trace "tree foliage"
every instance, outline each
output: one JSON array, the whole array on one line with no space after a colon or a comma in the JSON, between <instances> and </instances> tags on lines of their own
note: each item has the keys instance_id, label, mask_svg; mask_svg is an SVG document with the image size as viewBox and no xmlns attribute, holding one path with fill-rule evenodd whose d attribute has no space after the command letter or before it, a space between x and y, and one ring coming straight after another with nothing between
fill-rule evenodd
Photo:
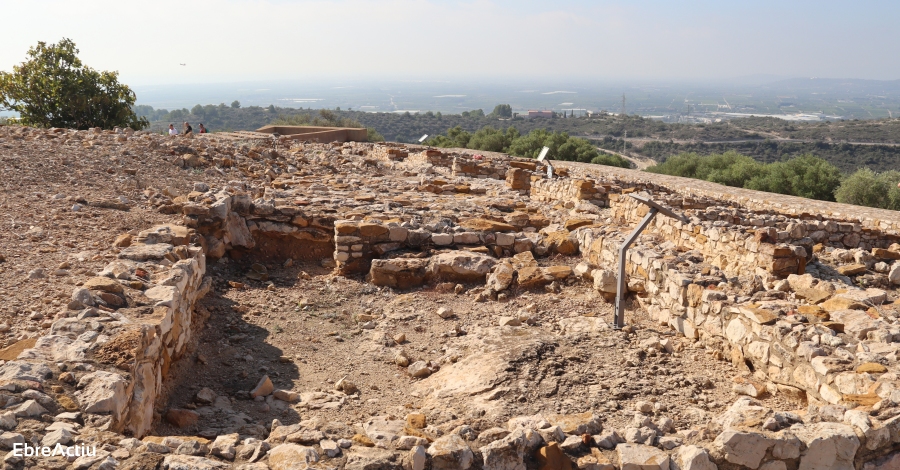
<instances>
[{"instance_id":1,"label":"tree foliage","mask_svg":"<svg viewBox=\"0 0 900 470\"><path fill-rule=\"evenodd\" d=\"M862 168L847 177L842 183L835 193L837 201L843 203L880 208L894 210L900 210L900 190L897 186L900 181L900 172L893 170L881 173L877 173L868 168Z\"/></svg>"},{"instance_id":2,"label":"tree foliage","mask_svg":"<svg viewBox=\"0 0 900 470\"><path fill-rule=\"evenodd\" d=\"M494 109L489 116L493 117L502 118L511 118L513 114L512 113L512 107L508 104L497 104Z\"/></svg>"},{"instance_id":3,"label":"tree foliage","mask_svg":"<svg viewBox=\"0 0 900 470\"><path fill-rule=\"evenodd\" d=\"M687 153L668 158L664 162L646 169L650 172L700 179L731 186L829 201L835 201L835 191L841 183L841 174L838 168L822 159L811 155L805 155L787 160L766 164L760 163L749 157L733 152L703 156L693 153Z\"/></svg>"},{"instance_id":4,"label":"tree foliage","mask_svg":"<svg viewBox=\"0 0 900 470\"><path fill-rule=\"evenodd\" d=\"M65 38L56 44L39 43L27 51L28 60L14 67L12 72L0 72L0 108L17 112L23 124L41 127L58 127L84 129L95 127L110 128L118 126L142 129L148 125L147 120L136 115L132 108L135 102L135 94L128 86L118 82L118 72L98 71L84 65L77 56L78 50L73 41Z\"/></svg>"},{"instance_id":5,"label":"tree foliage","mask_svg":"<svg viewBox=\"0 0 900 470\"><path fill-rule=\"evenodd\" d=\"M631 168L631 163L627 160L617 155L610 154L606 153L601 153L597 157L593 158L590 163L595 164L611 166L625 168Z\"/></svg>"},{"instance_id":6,"label":"tree foliage","mask_svg":"<svg viewBox=\"0 0 900 470\"><path fill-rule=\"evenodd\" d=\"M596 163L629 168L631 163L620 157L599 152L590 142L584 139L571 137L567 134L539 129L534 130L525 135L521 135L516 127L511 126L504 131L488 126L481 128L473 134L463 129L459 125L447 130L446 135L437 135L426 141L426 145L447 148L464 148L507 153L521 157L536 158L544 146L551 148L549 154L551 159L589 163Z\"/></svg>"}]
</instances>

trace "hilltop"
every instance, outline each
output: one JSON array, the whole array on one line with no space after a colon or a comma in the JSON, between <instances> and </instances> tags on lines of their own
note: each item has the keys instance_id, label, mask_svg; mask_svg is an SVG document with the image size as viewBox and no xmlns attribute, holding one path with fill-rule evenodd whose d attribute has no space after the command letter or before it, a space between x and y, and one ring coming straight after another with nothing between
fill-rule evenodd
<instances>
[{"instance_id":1,"label":"hilltop","mask_svg":"<svg viewBox=\"0 0 900 470\"><path fill-rule=\"evenodd\" d=\"M251 134L172 137L128 130L0 128L0 204L10 221L0 226L0 346L1 445L97 445L96 455L68 459L5 456L9 468L232 468L277 470L302 467L440 469L550 468L611 469L846 468L884 470L896 466L900 436L900 309L900 217L896 212L827 203L606 166L560 162L552 180L535 160L460 149L438 149L392 142L311 143ZM617 248L648 211L632 194L640 193L686 216L684 221L658 215L628 253L623 329L612 327Z\"/></svg>"}]
</instances>

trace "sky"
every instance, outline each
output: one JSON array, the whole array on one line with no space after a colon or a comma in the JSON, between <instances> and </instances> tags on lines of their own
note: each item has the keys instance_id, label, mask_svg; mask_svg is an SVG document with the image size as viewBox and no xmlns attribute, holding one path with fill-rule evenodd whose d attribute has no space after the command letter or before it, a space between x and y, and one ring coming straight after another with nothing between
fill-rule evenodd
<instances>
[{"instance_id":1,"label":"sky","mask_svg":"<svg viewBox=\"0 0 900 470\"><path fill-rule=\"evenodd\" d=\"M26 58L26 50L40 41L51 43L67 36L77 44L82 60L94 69L119 71L121 80L132 85L219 83L266 80L382 79L500 81L526 77L530 79L568 77L585 80L636 80L665 81L727 80L747 76L900 79L900 42L894 37L900 2L883 1L729 0L705 1L620 0L614 1L536 0L344 0L322 1L278 0L191 0L175 2L0 0L0 10L6 20L0 34L0 70L8 71Z\"/></svg>"}]
</instances>

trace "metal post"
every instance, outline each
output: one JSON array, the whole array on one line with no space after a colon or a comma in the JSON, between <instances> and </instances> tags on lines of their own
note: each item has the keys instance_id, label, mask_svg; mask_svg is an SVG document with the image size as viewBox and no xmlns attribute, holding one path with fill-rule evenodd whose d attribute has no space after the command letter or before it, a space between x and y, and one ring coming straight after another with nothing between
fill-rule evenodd
<instances>
[{"instance_id":1,"label":"metal post","mask_svg":"<svg viewBox=\"0 0 900 470\"><path fill-rule=\"evenodd\" d=\"M618 330L624 327L624 299L626 288L625 276L626 254L629 247L652 220L658 211L655 207L651 207L648 213L634 230L628 236L620 247L619 252L618 275L615 307L614 328Z\"/></svg>"}]
</instances>

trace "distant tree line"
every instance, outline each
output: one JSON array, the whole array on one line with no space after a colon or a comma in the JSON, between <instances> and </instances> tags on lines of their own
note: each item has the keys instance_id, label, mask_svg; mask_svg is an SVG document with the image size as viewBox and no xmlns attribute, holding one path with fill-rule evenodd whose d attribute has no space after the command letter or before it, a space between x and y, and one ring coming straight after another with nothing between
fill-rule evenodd
<instances>
[{"instance_id":1,"label":"distant tree line","mask_svg":"<svg viewBox=\"0 0 900 470\"><path fill-rule=\"evenodd\" d=\"M573 161L631 168L630 161L618 156L599 152L597 148L585 139L572 137L565 133L536 129L522 136L517 128L510 126L504 131L489 126L483 127L473 134L457 126L448 130L445 135L437 135L425 141L426 145L448 148L464 148L504 153L527 158L536 158L544 146L548 147L550 157L556 160Z\"/></svg>"},{"instance_id":2,"label":"distant tree line","mask_svg":"<svg viewBox=\"0 0 900 470\"><path fill-rule=\"evenodd\" d=\"M867 145L856 145L845 143L836 143L818 142L812 143L766 140L752 142L716 143L709 144L697 143L676 143L664 141L651 141L632 147L629 141L629 152L659 161L684 153L695 153L701 155L721 154L731 151L750 156L759 161L770 163L805 154L814 154L830 162L845 172L851 172L863 167L868 167L880 172L900 166L900 146L879 144ZM594 140L599 147L612 150L622 149L623 143L622 139L607 138Z\"/></svg>"},{"instance_id":3,"label":"distant tree line","mask_svg":"<svg viewBox=\"0 0 900 470\"><path fill-rule=\"evenodd\" d=\"M729 186L796 196L813 199L895 210L900 210L900 190L897 186L900 181L900 172L894 170L877 173L868 168L862 168L846 176L834 165L821 158L808 154L770 163L761 163L750 157L730 151L719 154L701 155L694 153L685 153L668 158L660 164L647 168L647 172L700 179Z\"/></svg>"}]
</instances>

